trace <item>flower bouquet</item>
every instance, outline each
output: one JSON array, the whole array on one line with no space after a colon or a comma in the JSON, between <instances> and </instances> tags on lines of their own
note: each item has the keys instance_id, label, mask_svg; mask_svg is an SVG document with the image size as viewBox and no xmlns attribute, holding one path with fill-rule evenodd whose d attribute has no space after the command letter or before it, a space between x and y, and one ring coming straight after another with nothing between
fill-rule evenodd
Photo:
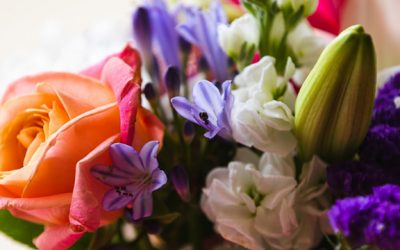
<instances>
[{"instance_id":1,"label":"flower bouquet","mask_svg":"<svg viewBox=\"0 0 400 250\"><path fill-rule=\"evenodd\" d=\"M376 92L377 73L373 40L361 25L352 26L339 33L338 23L321 18L321 12L329 1L295 0L204 1L198 6L184 2L167 3L162 0L151 0L137 7L132 14L133 38L123 50L77 73L47 72L21 78L9 85L1 100L0 117L0 183L1 231L19 241L43 249L347 249L400 249L400 142L400 73L394 75ZM328 35L312 27L310 23L333 34Z\"/></svg>"}]
</instances>

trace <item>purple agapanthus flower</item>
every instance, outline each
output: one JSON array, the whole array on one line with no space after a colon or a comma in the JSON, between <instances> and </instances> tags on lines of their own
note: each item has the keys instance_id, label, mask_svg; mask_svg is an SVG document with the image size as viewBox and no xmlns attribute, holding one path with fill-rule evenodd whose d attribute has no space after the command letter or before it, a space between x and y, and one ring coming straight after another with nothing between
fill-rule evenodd
<instances>
[{"instance_id":1,"label":"purple agapanthus flower","mask_svg":"<svg viewBox=\"0 0 400 250\"><path fill-rule=\"evenodd\" d=\"M158 53L161 55L165 65L168 66L174 66L180 68L181 66L179 55L179 36L176 30L176 21L174 15L168 12L168 8L163 0L151 0L143 7L147 9L150 17L150 23L152 34L153 45L158 49Z\"/></svg>"},{"instance_id":2,"label":"purple agapanthus flower","mask_svg":"<svg viewBox=\"0 0 400 250\"><path fill-rule=\"evenodd\" d=\"M220 4L215 2L211 5L209 13L193 8L186 8L185 14L187 15L186 22L178 26L178 32L188 41L198 46L204 54L209 67L214 73L216 80L221 82L228 79L228 58L225 53L219 45L217 28L219 23L226 23L226 17Z\"/></svg>"},{"instance_id":3,"label":"purple agapanthus flower","mask_svg":"<svg viewBox=\"0 0 400 250\"><path fill-rule=\"evenodd\" d=\"M328 214L331 224L335 232L343 234L351 246L356 248L365 245L373 246L379 249L394 250L400 249L400 186L392 185L387 185L375 188L372 194L365 197L358 197L339 200L330 210Z\"/></svg>"},{"instance_id":4,"label":"purple agapanthus flower","mask_svg":"<svg viewBox=\"0 0 400 250\"><path fill-rule=\"evenodd\" d=\"M217 135L217 134L223 138L229 140L232 138L231 120L231 112L233 104L233 96L230 89L231 81L225 81L222 85L222 95L218 88L212 83L203 79L195 85L193 89L193 102L191 102L184 97L175 97L171 99L172 105L177 112L186 119L201 126L207 130L204 136L210 139Z\"/></svg>"},{"instance_id":5,"label":"purple agapanthus flower","mask_svg":"<svg viewBox=\"0 0 400 250\"><path fill-rule=\"evenodd\" d=\"M113 188L106 193L103 200L103 206L106 211L118 210L128 205L132 205L132 216L133 220L137 220L152 215L153 205L152 192L160 188L166 183L167 179L166 175L163 171L159 169L159 165L156 157L159 143L155 141L150 141L143 146L139 153L130 146L125 144L119 143L112 144L110 148L110 153L112 161L112 166L98 165L91 168L91 173L102 182L113 187Z\"/></svg>"}]
</instances>

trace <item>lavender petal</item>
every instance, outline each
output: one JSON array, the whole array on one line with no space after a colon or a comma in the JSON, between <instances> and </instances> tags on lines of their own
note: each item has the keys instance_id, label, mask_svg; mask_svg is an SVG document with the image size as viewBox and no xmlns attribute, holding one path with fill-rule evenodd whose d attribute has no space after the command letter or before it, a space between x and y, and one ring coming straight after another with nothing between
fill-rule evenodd
<instances>
[{"instance_id":1,"label":"lavender petal","mask_svg":"<svg viewBox=\"0 0 400 250\"><path fill-rule=\"evenodd\" d=\"M104 195L103 202L103 207L106 211L110 211L117 210L123 208L129 204L133 200L132 196L127 195L123 195L117 192L116 189L111 189Z\"/></svg>"},{"instance_id":2,"label":"lavender petal","mask_svg":"<svg viewBox=\"0 0 400 250\"><path fill-rule=\"evenodd\" d=\"M132 174L136 173L138 169L144 169L144 168L137 152L130 146L125 144L119 143L115 143L110 146L110 152L113 163L114 166L119 169L127 173L128 174Z\"/></svg>"},{"instance_id":3,"label":"lavender petal","mask_svg":"<svg viewBox=\"0 0 400 250\"><path fill-rule=\"evenodd\" d=\"M209 117L212 122L216 122L217 115L221 112L223 108L221 95L217 87L212 83L208 81L204 80L199 82L194 86L193 91L193 100L195 104L203 109L207 112Z\"/></svg>"},{"instance_id":4,"label":"lavender petal","mask_svg":"<svg viewBox=\"0 0 400 250\"><path fill-rule=\"evenodd\" d=\"M171 103L173 107L178 113L180 115L186 119L192 122L200 125L197 121L194 116L194 114L200 114L198 113L203 112L205 111L195 105L185 98L178 96L180 97L175 97L171 99Z\"/></svg>"},{"instance_id":5,"label":"lavender petal","mask_svg":"<svg viewBox=\"0 0 400 250\"><path fill-rule=\"evenodd\" d=\"M159 142L155 141L148 141L142 148L139 154L139 156L144 167L146 171L147 172L151 172L156 169L158 168L159 164L157 159L157 155L159 144Z\"/></svg>"},{"instance_id":6,"label":"lavender petal","mask_svg":"<svg viewBox=\"0 0 400 250\"><path fill-rule=\"evenodd\" d=\"M139 194L138 195L135 200L133 204L133 206L132 215L134 220L139 220L143 218L151 216L153 209L153 200L151 194L152 193L147 190L145 190Z\"/></svg>"},{"instance_id":7,"label":"lavender petal","mask_svg":"<svg viewBox=\"0 0 400 250\"><path fill-rule=\"evenodd\" d=\"M108 185L113 186L122 186L126 185L130 182L129 177L129 175L126 175L126 173L112 167L103 165L94 165L90 170L91 174L97 178L100 181Z\"/></svg>"},{"instance_id":8,"label":"lavender petal","mask_svg":"<svg viewBox=\"0 0 400 250\"><path fill-rule=\"evenodd\" d=\"M167 177L164 171L157 169L152 172L152 182L150 186L150 190L153 191L154 191L162 187L167 181Z\"/></svg>"}]
</instances>

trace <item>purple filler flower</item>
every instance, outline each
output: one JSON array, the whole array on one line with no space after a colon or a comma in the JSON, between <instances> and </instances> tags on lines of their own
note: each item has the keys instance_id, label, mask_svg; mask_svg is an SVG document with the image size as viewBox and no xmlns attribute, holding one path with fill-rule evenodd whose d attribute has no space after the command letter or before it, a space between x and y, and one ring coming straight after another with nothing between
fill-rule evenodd
<instances>
[{"instance_id":1,"label":"purple filler flower","mask_svg":"<svg viewBox=\"0 0 400 250\"><path fill-rule=\"evenodd\" d=\"M396 167L400 166L400 127L394 127L384 124L379 124L369 129L368 133L363 143L360 148L360 156L361 160L367 162L371 162L380 164L384 167L390 167L388 166Z\"/></svg>"},{"instance_id":2,"label":"purple filler flower","mask_svg":"<svg viewBox=\"0 0 400 250\"><path fill-rule=\"evenodd\" d=\"M155 141L150 141L143 146L140 152L135 151L131 146L125 144L119 143L112 144L110 148L110 153L113 164L112 166L98 165L91 168L91 173L102 182L113 187L113 188L106 193L103 200L103 206L106 211L118 210L128 205L133 205L132 219L137 220L152 215L153 205L152 192L158 189L166 183L167 179L166 175L163 171L159 169L159 165L156 157L159 143Z\"/></svg>"},{"instance_id":3,"label":"purple filler flower","mask_svg":"<svg viewBox=\"0 0 400 250\"><path fill-rule=\"evenodd\" d=\"M212 4L210 12L206 12L193 8L187 8L186 10L187 18L185 23L178 26L178 32L188 41L200 47L200 48L204 54L210 69L212 70L217 80L221 82L228 79L228 59L218 42L218 35L217 28L219 23L226 23L226 19L221 6L217 3Z\"/></svg>"},{"instance_id":4,"label":"purple filler flower","mask_svg":"<svg viewBox=\"0 0 400 250\"><path fill-rule=\"evenodd\" d=\"M373 246L379 249L393 250L400 249L400 186L392 185L386 185L374 189L373 194L365 197L361 197L349 198L337 201L335 205L330 210L328 214L332 227L336 233L341 232L352 246L356 248L365 245Z\"/></svg>"},{"instance_id":5,"label":"purple filler flower","mask_svg":"<svg viewBox=\"0 0 400 250\"><path fill-rule=\"evenodd\" d=\"M175 97L171 99L172 105L177 112L186 119L201 126L209 131L203 135L211 140L217 134L223 138L229 140L232 138L232 131L230 123L230 118L233 102L233 96L230 90L231 81L225 81L222 85L222 95L216 86L212 83L203 79L195 85L193 89L193 103L188 100L184 97Z\"/></svg>"},{"instance_id":6,"label":"purple filler flower","mask_svg":"<svg viewBox=\"0 0 400 250\"><path fill-rule=\"evenodd\" d=\"M389 79L383 86L379 91L375 103L373 114L372 125L381 124L386 124L390 125L394 127L400 127L400 107L397 107L395 99L400 97L400 72L398 72Z\"/></svg>"}]
</instances>

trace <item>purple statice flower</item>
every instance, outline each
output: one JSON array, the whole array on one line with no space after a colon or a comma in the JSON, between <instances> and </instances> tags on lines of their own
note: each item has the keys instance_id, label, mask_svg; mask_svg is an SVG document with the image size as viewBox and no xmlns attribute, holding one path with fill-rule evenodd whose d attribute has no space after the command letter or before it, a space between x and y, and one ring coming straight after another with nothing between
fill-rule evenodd
<instances>
[{"instance_id":1,"label":"purple statice flower","mask_svg":"<svg viewBox=\"0 0 400 250\"><path fill-rule=\"evenodd\" d=\"M168 8L163 0L150 0L143 8L147 9L150 19L150 25L152 33L152 43L154 47L158 49L158 54L162 55L163 64L166 66L174 66L180 68L181 66L179 55L179 36L176 30L176 21L174 15L168 12Z\"/></svg>"},{"instance_id":2,"label":"purple statice flower","mask_svg":"<svg viewBox=\"0 0 400 250\"><path fill-rule=\"evenodd\" d=\"M400 174L394 175L389 174L389 170L381 168L379 165L367 163L360 161L347 161L345 162L337 163L330 165L327 169L327 181L330 191L334 194L340 197L345 197L370 194L375 186L378 186L389 183L400 183Z\"/></svg>"},{"instance_id":3,"label":"purple statice flower","mask_svg":"<svg viewBox=\"0 0 400 250\"><path fill-rule=\"evenodd\" d=\"M397 107L395 100L400 97L400 72L398 72L389 79L383 86L379 91L376 99L373 114L372 123L373 125L380 124L386 124L395 127L400 127L400 107Z\"/></svg>"},{"instance_id":4,"label":"purple statice flower","mask_svg":"<svg viewBox=\"0 0 400 250\"><path fill-rule=\"evenodd\" d=\"M363 161L367 162L371 162L380 164L386 167L390 166L395 167L400 167L400 127L393 127L389 125L384 124L380 124L370 128L370 129L359 151L360 157Z\"/></svg>"},{"instance_id":5,"label":"purple statice flower","mask_svg":"<svg viewBox=\"0 0 400 250\"><path fill-rule=\"evenodd\" d=\"M119 143L112 144L110 148L110 153L112 161L112 166L96 165L91 169L91 173L102 182L113 187L113 188L106 193L103 200L103 208L107 211L118 210L132 204L132 217L135 221L151 215L153 208L152 192L158 189L166 183L167 179L166 175L163 171L159 169L159 165L156 157L159 143L155 141L150 141L143 146L139 153L130 146L125 144Z\"/></svg>"},{"instance_id":6,"label":"purple statice flower","mask_svg":"<svg viewBox=\"0 0 400 250\"><path fill-rule=\"evenodd\" d=\"M187 17L186 22L178 26L178 32L189 42L198 46L202 51L209 67L213 72L216 80L222 82L228 79L228 58L225 53L219 45L217 28L219 23L226 23L226 18L220 4L216 2L214 2L211 7L209 12L205 12L194 8L186 8L185 11Z\"/></svg>"},{"instance_id":7,"label":"purple statice flower","mask_svg":"<svg viewBox=\"0 0 400 250\"><path fill-rule=\"evenodd\" d=\"M181 116L190 121L199 125L209 131L203 135L211 140L217 134L223 138L229 140L232 138L231 120L231 112L233 104L233 96L230 89L231 83L230 81L225 81L222 85L222 95L218 88L213 83L203 80L194 85L192 96L193 96L193 102L191 102L184 97L175 97L171 99L172 106Z\"/></svg>"},{"instance_id":8,"label":"purple statice flower","mask_svg":"<svg viewBox=\"0 0 400 250\"><path fill-rule=\"evenodd\" d=\"M373 194L363 197L348 198L337 201L335 205L330 210L328 214L330 222L335 232L343 234L351 246L356 248L365 245L387 250L395 250L400 249L400 186L394 185L387 185L379 187L373 189Z\"/></svg>"}]
</instances>

